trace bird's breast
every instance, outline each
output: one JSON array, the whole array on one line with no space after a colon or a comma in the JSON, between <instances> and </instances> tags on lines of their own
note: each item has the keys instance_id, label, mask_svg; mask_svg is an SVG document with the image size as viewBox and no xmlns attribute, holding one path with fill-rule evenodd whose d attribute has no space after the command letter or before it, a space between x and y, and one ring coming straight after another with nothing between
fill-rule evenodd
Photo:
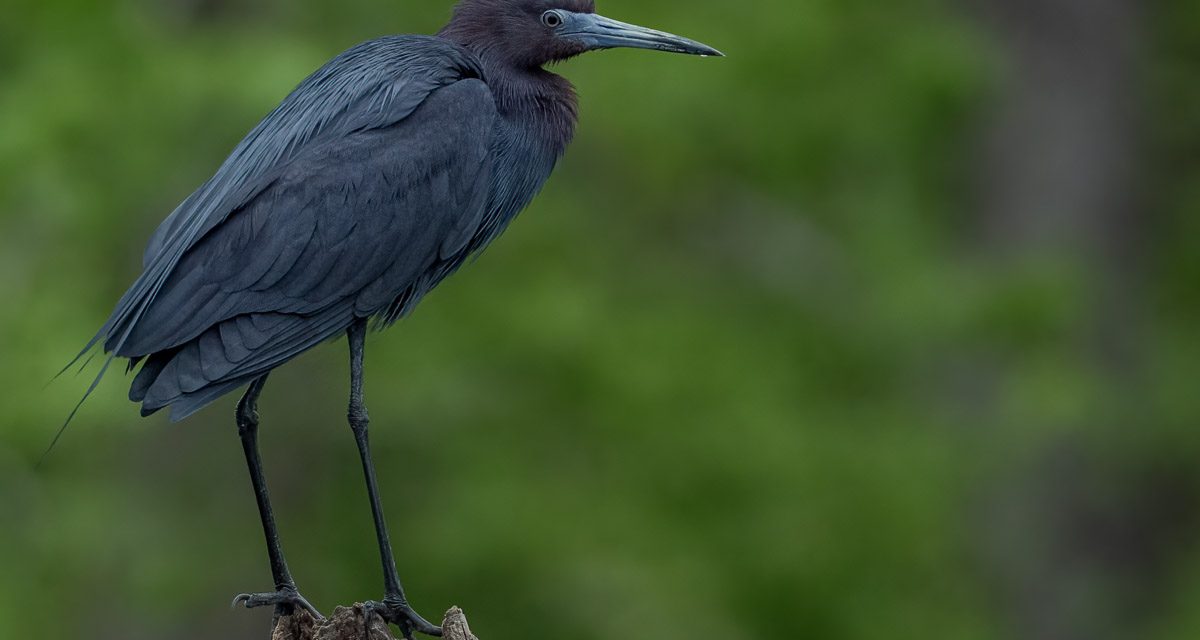
<instances>
[{"instance_id":1,"label":"bird's breast","mask_svg":"<svg viewBox=\"0 0 1200 640\"><path fill-rule=\"evenodd\" d=\"M491 150L492 176L489 194L488 212L484 220L484 227L479 235L481 242L475 249L481 248L501 233L516 216L529 205L550 176L568 141L547 136L545 129L524 121L502 118L498 122Z\"/></svg>"}]
</instances>

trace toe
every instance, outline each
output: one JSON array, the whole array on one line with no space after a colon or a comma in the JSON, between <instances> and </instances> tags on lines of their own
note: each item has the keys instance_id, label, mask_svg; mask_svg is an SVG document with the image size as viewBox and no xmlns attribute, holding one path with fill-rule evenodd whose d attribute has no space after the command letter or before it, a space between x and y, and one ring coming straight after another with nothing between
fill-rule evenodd
<instances>
[{"instance_id":1,"label":"toe","mask_svg":"<svg viewBox=\"0 0 1200 640\"><path fill-rule=\"evenodd\" d=\"M325 617L305 598L302 595L298 594L293 604L304 609L314 617L318 621L324 621Z\"/></svg>"},{"instance_id":2,"label":"toe","mask_svg":"<svg viewBox=\"0 0 1200 640\"><path fill-rule=\"evenodd\" d=\"M367 604L367 608L370 613L378 615L388 622L397 626L406 640L413 640L413 632L419 632L426 635L440 637L444 634L441 627L434 625L423 618L406 602L389 601L386 598L384 602L372 602Z\"/></svg>"},{"instance_id":3,"label":"toe","mask_svg":"<svg viewBox=\"0 0 1200 640\"><path fill-rule=\"evenodd\" d=\"M231 607L243 606L248 609L268 606L302 608L318 620L324 620L324 616L295 589L284 589L279 591L266 593L245 593L237 595L231 603Z\"/></svg>"}]
</instances>

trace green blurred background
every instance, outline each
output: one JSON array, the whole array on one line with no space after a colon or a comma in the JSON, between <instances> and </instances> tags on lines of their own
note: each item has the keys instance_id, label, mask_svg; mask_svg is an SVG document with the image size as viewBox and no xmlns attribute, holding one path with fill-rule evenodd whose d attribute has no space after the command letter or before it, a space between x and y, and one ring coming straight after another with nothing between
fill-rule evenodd
<instances>
[{"instance_id":1,"label":"green blurred background","mask_svg":"<svg viewBox=\"0 0 1200 640\"><path fill-rule=\"evenodd\" d=\"M691 36L727 51L722 61L624 51L588 55L560 67L582 94L581 132L542 196L483 258L441 286L409 320L369 340L367 400L383 493L402 574L417 608L431 617L459 603L482 638L1152 639L1200 638L1200 215L1200 3L1184 0L746 0L602 0L601 13ZM6 0L0 34L0 638L265 638L269 611L230 611L234 593L270 587L262 539L228 399L181 425L137 417L119 370L107 376L42 469L33 465L98 368L46 385L100 324L139 269L142 247L159 220L211 173L241 136L303 77L341 49L382 33L435 31L449 15L449 0ZM301 588L320 608L381 596L371 522L345 410L348 360L342 343L318 348L275 374L262 399L264 458L288 557Z\"/></svg>"}]
</instances>

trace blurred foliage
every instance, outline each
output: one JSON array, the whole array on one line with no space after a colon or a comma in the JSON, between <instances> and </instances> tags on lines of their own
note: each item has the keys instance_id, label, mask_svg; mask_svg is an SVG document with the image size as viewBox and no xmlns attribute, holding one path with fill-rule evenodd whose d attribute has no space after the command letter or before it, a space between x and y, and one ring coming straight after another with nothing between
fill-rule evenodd
<instances>
[{"instance_id":1,"label":"blurred foliage","mask_svg":"<svg viewBox=\"0 0 1200 640\"><path fill-rule=\"evenodd\" d=\"M412 318L369 340L367 390L377 459L403 580L426 616L460 603L484 638L1011 638L1013 626L996 568L1037 556L990 558L992 536L1016 539L1019 552L1046 543L1021 518L1054 519L1032 507L997 516L980 514L1063 438L1079 442L1094 480L1079 481L1105 515L1152 470L1189 501L1200 495L1199 298L1200 114L1200 14L1186 1L1154 3L1145 55L1148 198L1137 381L1107 374L1077 344L1101 275L1068 256L1045 256L1005 269L975 255L971 243L974 134L993 94L997 54L974 22L954 4L938 0L757 0L748 3L604 0L605 14L693 36L729 53L725 60L705 60L623 51L588 55L558 68L578 85L583 107L580 135L542 196L486 255L433 293ZM47 383L98 326L139 269L142 246L158 221L212 171L238 139L306 74L356 41L391 32L433 32L449 14L448 2L180 0L8 0L0 28L0 454L0 637L262 638L269 612L229 612L232 594L270 586L259 526L227 399L184 424L139 419L114 366L41 470L32 466L99 366ZM347 357L340 342L315 350L273 375L262 402L264 458L293 574L318 607L381 596L373 534L352 438L345 424ZM1163 517L1169 555L1154 584L1122 587L1157 594L1149 637L1196 637L1200 570L1194 518L1182 508Z\"/></svg>"}]
</instances>

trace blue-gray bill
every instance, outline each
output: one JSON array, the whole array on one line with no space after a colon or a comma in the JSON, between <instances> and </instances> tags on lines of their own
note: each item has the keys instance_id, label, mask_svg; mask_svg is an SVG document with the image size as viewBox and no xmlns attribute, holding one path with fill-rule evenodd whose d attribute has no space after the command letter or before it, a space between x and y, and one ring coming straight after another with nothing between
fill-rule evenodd
<instances>
[{"instance_id":1,"label":"blue-gray bill","mask_svg":"<svg viewBox=\"0 0 1200 640\"><path fill-rule=\"evenodd\" d=\"M561 37L575 39L586 45L589 50L620 48L639 48L694 55L721 57L723 53L705 44L673 34L626 23L594 14L562 12Z\"/></svg>"}]
</instances>

